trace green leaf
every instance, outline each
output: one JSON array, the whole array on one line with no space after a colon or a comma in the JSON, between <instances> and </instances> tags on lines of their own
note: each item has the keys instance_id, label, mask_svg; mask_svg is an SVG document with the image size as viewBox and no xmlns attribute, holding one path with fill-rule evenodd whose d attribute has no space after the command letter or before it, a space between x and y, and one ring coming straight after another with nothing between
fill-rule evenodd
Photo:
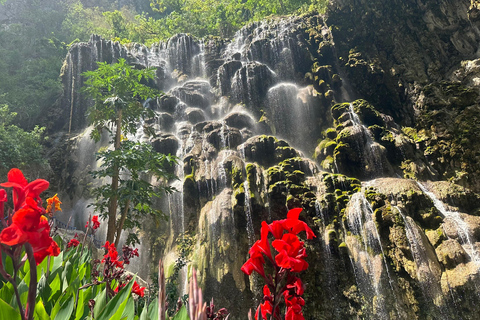
<instances>
[{"instance_id":1,"label":"green leaf","mask_svg":"<svg viewBox=\"0 0 480 320\"><path fill-rule=\"evenodd\" d=\"M117 320L121 319L121 317L125 309L127 302L130 297L131 289L133 285L134 281L133 279L112 298L98 316L96 316L96 320Z\"/></svg>"},{"instance_id":2,"label":"green leaf","mask_svg":"<svg viewBox=\"0 0 480 320\"><path fill-rule=\"evenodd\" d=\"M78 320L83 319L84 317L85 309L86 305L84 302L84 298L85 292L82 290L81 289L78 293L78 297L77 308L75 314L75 319Z\"/></svg>"},{"instance_id":3,"label":"green leaf","mask_svg":"<svg viewBox=\"0 0 480 320\"><path fill-rule=\"evenodd\" d=\"M14 290L11 284L10 283L6 283L0 290L0 299L1 299L8 302L9 301L14 297Z\"/></svg>"},{"instance_id":4,"label":"green leaf","mask_svg":"<svg viewBox=\"0 0 480 320\"><path fill-rule=\"evenodd\" d=\"M45 301L49 302L52 291L47 281L46 275L44 274L43 273L37 285L37 296L38 296L44 301Z\"/></svg>"},{"instance_id":5,"label":"green leaf","mask_svg":"<svg viewBox=\"0 0 480 320\"><path fill-rule=\"evenodd\" d=\"M62 320L69 319L73 311L75 299L75 295L63 295L61 299L58 300L54 307L52 311L51 317L55 320Z\"/></svg>"},{"instance_id":6,"label":"green leaf","mask_svg":"<svg viewBox=\"0 0 480 320\"><path fill-rule=\"evenodd\" d=\"M106 304L106 288L105 288L96 296L95 301L94 314L95 316L100 314L100 313L104 308Z\"/></svg>"},{"instance_id":7,"label":"green leaf","mask_svg":"<svg viewBox=\"0 0 480 320\"><path fill-rule=\"evenodd\" d=\"M148 317L148 307L147 302L146 300L141 314L140 315L139 320L146 320L150 319Z\"/></svg>"},{"instance_id":8,"label":"green leaf","mask_svg":"<svg viewBox=\"0 0 480 320\"><path fill-rule=\"evenodd\" d=\"M158 299L155 299L148 307L148 316L147 318L151 320L158 320Z\"/></svg>"},{"instance_id":9,"label":"green leaf","mask_svg":"<svg viewBox=\"0 0 480 320\"><path fill-rule=\"evenodd\" d=\"M129 295L125 309L122 315L121 319L132 320L134 320L135 316L135 305L132 297L130 296Z\"/></svg>"},{"instance_id":10,"label":"green leaf","mask_svg":"<svg viewBox=\"0 0 480 320\"><path fill-rule=\"evenodd\" d=\"M43 303L42 300L40 300L36 303L34 312L35 312L34 318L40 320L50 320L50 318L47 312L46 311Z\"/></svg>"},{"instance_id":11,"label":"green leaf","mask_svg":"<svg viewBox=\"0 0 480 320\"><path fill-rule=\"evenodd\" d=\"M185 305L183 305L180 310L176 313L172 320L190 320L189 316L188 315L187 308L186 310Z\"/></svg>"},{"instance_id":12,"label":"green leaf","mask_svg":"<svg viewBox=\"0 0 480 320\"><path fill-rule=\"evenodd\" d=\"M2 299L0 299L0 311L1 309L0 316L0 320L20 320L21 318L20 313L6 302Z\"/></svg>"},{"instance_id":13,"label":"green leaf","mask_svg":"<svg viewBox=\"0 0 480 320\"><path fill-rule=\"evenodd\" d=\"M61 286L61 282L60 277L58 273L56 273L56 275L54 279L50 284L51 291L50 298L53 297L53 296L56 292L60 290Z\"/></svg>"}]
</instances>

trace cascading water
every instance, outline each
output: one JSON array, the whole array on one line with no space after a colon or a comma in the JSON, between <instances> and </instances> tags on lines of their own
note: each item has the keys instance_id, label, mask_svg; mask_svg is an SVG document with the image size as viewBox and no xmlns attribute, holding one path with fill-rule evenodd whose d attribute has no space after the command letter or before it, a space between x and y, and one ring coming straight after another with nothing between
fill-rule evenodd
<instances>
[{"instance_id":1,"label":"cascading water","mask_svg":"<svg viewBox=\"0 0 480 320\"><path fill-rule=\"evenodd\" d=\"M382 150L380 145L374 141L372 135L366 126L363 124L354 110L352 102L349 104L348 113L350 118L353 124L353 132L359 131L361 139L355 139L356 146L356 150L360 155L364 169L367 175L373 178L374 177L384 174L384 167L383 169L384 158Z\"/></svg>"},{"instance_id":2,"label":"cascading water","mask_svg":"<svg viewBox=\"0 0 480 320\"><path fill-rule=\"evenodd\" d=\"M339 194L349 188L348 178L342 179L329 192L325 190L324 173L318 174L317 181L309 185L302 176L316 175L315 170L308 170L295 147L310 155L323 130L332 126L329 110L337 102L349 100L347 85L337 61L330 61L329 43L312 49L316 44L314 40L325 41L328 31L316 36L312 25L299 26L295 17L283 20L255 23L239 31L228 46L212 40L198 41L187 35L179 35L149 48L139 45L126 48L101 42L94 45L95 59L107 59L126 55L129 62L142 66L156 68L155 86L168 94L156 100L144 104L156 112L156 118L147 120L144 125L156 132L151 144L157 152L176 154L180 159L174 173L181 179L173 183L180 192L163 199L162 209L170 214L169 222L159 228L147 225L141 253L148 259L163 257L170 268L177 257L175 240L188 230L195 238L189 263L198 268L206 298L220 299L218 306L225 306L234 313L234 319L242 319L246 309L254 306L251 299L260 291L240 270L248 254L248 248L258 236L261 220L283 219L287 206L298 205L305 209L301 217L310 223L319 217L321 223L311 226L318 234L312 245L315 249L308 253L314 275L305 272L307 290L315 291L315 286L326 285L329 292L324 296L328 302L318 301L318 305L335 304L325 308L338 320L351 308L350 318L383 319L408 319L415 311L406 310L404 288L392 283L407 274L386 263L395 263L390 246L384 253L371 207L362 194L354 194L345 212L347 224L338 225L348 196ZM348 141L355 154L365 158L359 161L367 172L365 178L385 174L386 148L377 144L350 105L343 117L343 123L335 125L339 136L344 129L347 137L350 129L360 142ZM407 235L418 272L412 275L421 281L429 275L419 236L420 231L408 217L403 217ZM425 280L426 296L436 305L442 305L437 286ZM68 91L74 115L79 83L75 82ZM252 183L243 177L247 164L255 166L256 182ZM149 261L143 261L141 268L136 269L141 277L147 278L151 270L145 267ZM185 292L186 268L179 279L181 293ZM413 300L418 288L416 281L405 277L415 288L408 292ZM345 173L345 162L334 160L338 173ZM76 65L66 70L74 77L83 71ZM324 91L315 91L320 80L319 76L325 76ZM343 85L332 82L333 72L341 75ZM467 248L475 240L467 238L463 245ZM325 74L315 73L318 68L326 69ZM91 61L82 56L73 61ZM348 272L347 277L340 273L342 268ZM348 247L337 244L344 239ZM344 258L347 253L353 266ZM415 306L416 299L407 306ZM322 208L316 199L322 199ZM382 238L386 232L382 225Z\"/></svg>"},{"instance_id":3,"label":"cascading water","mask_svg":"<svg viewBox=\"0 0 480 320\"><path fill-rule=\"evenodd\" d=\"M456 227L458 235L458 239L457 239L477 268L480 268L480 254L473 241L471 233L468 226L461 216L459 212L447 210L442 202L436 197L434 193L430 191L421 183L417 182L418 185L424 194L426 194L432 201L436 209L441 213L445 220L451 220Z\"/></svg>"},{"instance_id":4,"label":"cascading water","mask_svg":"<svg viewBox=\"0 0 480 320\"><path fill-rule=\"evenodd\" d=\"M306 151L310 150L314 147L311 140L305 138L312 136L312 128L315 128L315 118L313 114L313 108L301 92L307 88L302 89L292 83L286 83L282 82L270 88L267 95L269 108L268 111L272 116L272 121L276 131L277 136L288 141L294 146ZM286 113L290 116L285 117Z\"/></svg>"},{"instance_id":5,"label":"cascading water","mask_svg":"<svg viewBox=\"0 0 480 320\"><path fill-rule=\"evenodd\" d=\"M389 319L391 313L395 314L403 319L407 316L408 312L402 309L395 292L393 285L393 279L390 274L379 234L375 223L372 217L374 211L362 192L358 192L353 195L346 209L346 215L349 228L353 236L347 236L347 243L353 253L358 284L363 294L371 300L373 315L381 319ZM396 300L393 306L388 300L392 298Z\"/></svg>"}]
</instances>

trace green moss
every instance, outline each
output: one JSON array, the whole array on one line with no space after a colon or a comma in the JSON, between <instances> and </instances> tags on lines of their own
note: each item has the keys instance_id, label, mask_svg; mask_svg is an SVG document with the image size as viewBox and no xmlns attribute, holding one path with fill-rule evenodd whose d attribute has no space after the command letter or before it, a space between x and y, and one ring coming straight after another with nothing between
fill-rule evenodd
<instances>
[{"instance_id":1,"label":"green moss","mask_svg":"<svg viewBox=\"0 0 480 320\"><path fill-rule=\"evenodd\" d=\"M324 137L331 139L335 139L337 135L336 129L334 128L329 128L327 129L322 133Z\"/></svg>"},{"instance_id":2,"label":"green moss","mask_svg":"<svg viewBox=\"0 0 480 320\"><path fill-rule=\"evenodd\" d=\"M334 167L334 161L333 157L329 155L321 162L321 166L324 170L333 171Z\"/></svg>"},{"instance_id":3,"label":"green moss","mask_svg":"<svg viewBox=\"0 0 480 320\"><path fill-rule=\"evenodd\" d=\"M293 157L295 158L290 158L283 161L279 163L279 165L282 169L283 170L288 172L292 172L296 170L302 170L303 164L303 159L299 157Z\"/></svg>"},{"instance_id":4,"label":"green moss","mask_svg":"<svg viewBox=\"0 0 480 320\"><path fill-rule=\"evenodd\" d=\"M386 126L382 118L380 113L376 110L374 106L367 101L362 99L358 99L352 103L355 113L357 113L361 121L368 127L373 125Z\"/></svg>"},{"instance_id":5,"label":"green moss","mask_svg":"<svg viewBox=\"0 0 480 320\"><path fill-rule=\"evenodd\" d=\"M331 113L334 119L336 120L345 112L347 112L350 106L350 103L338 103L340 104L335 104L331 109Z\"/></svg>"},{"instance_id":6,"label":"green moss","mask_svg":"<svg viewBox=\"0 0 480 320\"><path fill-rule=\"evenodd\" d=\"M327 231L327 237L329 241L333 241L337 239L337 232L335 230L331 229Z\"/></svg>"},{"instance_id":7,"label":"green moss","mask_svg":"<svg viewBox=\"0 0 480 320\"><path fill-rule=\"evenodd\" d=\"M343 130L339 133L337 137L337 141L341 141L351 136L351 132L347 129L346 131L345 129Z\"/></svg>"}]
</instances>

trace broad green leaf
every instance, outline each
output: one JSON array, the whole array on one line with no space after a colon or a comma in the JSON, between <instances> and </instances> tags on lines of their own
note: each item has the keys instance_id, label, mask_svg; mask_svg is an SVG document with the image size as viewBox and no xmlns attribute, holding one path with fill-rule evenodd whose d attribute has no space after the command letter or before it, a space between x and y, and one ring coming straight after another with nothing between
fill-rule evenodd
<instances>
[{"instance_id":1,"label":"broad green leaf","mask_svg":"<svg viewBox=\"0 0 480 320\"><path fill-rule=\"evenodd\" d=\"M75 295L63 295L61 299L58 300L53 309L51 315L52 319L58 320L62 320L69 319L73 311L75 299Z\"/></svg>"},{"instance_id":2,"label":"broad green leaf","mask_svg":"<svg viewBox=\"0 0 480 320\"><path fill-rule=\"evenodd\" d=\"M20 320L21 318L20 314L18 310L19 309L15 309L6 302L4 300L0 299L0 311L1 309L0 316L0 320Z\"/></svg>"},{"instance_id":3,"label":"broad green leaf","mask_svg":"<svg viewBox=\"0 0 480 320\"><path fill-rule=\"evenodd\" d=\"M66 290L68 288L71 277L73 270L73 265L70 261L66 261L65 264L65 266L62 275L63 284L62 288L62 292Z\"/></svg>"},{"instance_id":4,"label":"broad green leaf","mask_svg":"<svg viewBox=\"0 0 480 320\"><path fill-rule=\"evenodd\" d=\"M148 307L147 302L146 300L141 314L140 315L139 320L148 320Z\"/></svg>"},{"instance_id":5,"label":"broad green leaf","mask_svg":"<svg viewBox=\"0 0 480 320\"><path fill-rule=\"evenodd\" d=\"M95 301L94 314L95 316L100 314L100 313L104 308L106 304L106 288L105 288L95 297Z\"/></svg>"},{"instance_id":6,"label":"broad green leaf","mask_svg":"<svg viewBox=\"0 0 480 320\"><path fill-rule=\"evenodd\" d=\"M135 316L135 306L133 298L130 296L129 295L125 309L121 317L121 319L132 320L134 320Z\"/></svg>"},{"instance_id":7,"label":"broad green leaf","mask_svg":"<svg viewBox=\"0 0 480 320\"><path fill-rule=\"evenodd\" d=\"M158 320L158 299L155 299L148 307L148 315L147 319L154 320Z\"/></svg>"},{"instance_id":8,"label":"broad green leaf","mask_svg":"<svg viewBox=\"0 0 480 320\"><path fill-rule=\"evenodd\" d=\"M60 290L61 286L61 282L60 277L58 273L56 273L56 275L54 279L50 284L51 291L50 298L58 291Z\"/></svg>"},{"instance_id":9,"label":"broad green leaf","mask_svg":"<svg viewBox=\"0 0 480 320\"><path fill-rule=\"evenodd\" d=\"M51 261L51 268L50 272L52 273L54 272L63 265L64 251L61 251L59 255L55 257L53 257L53 264Z\"/></svg>"},{"instance_id":10,"label":"broad green leaf","mask_svg":"<svg viewBox=\"0 0 480 320\"><path fill-rule=\"evenodd\" d=\"M52 291L47 281L46 275L44 273L38 282L37 287L37 296L40 296L41 299L48 302Z\"/></svg>"},{"instance_id":11,"label":"broad green leaf","mask_svg":"<svg viewBox=\"0 0 480 320\"><path fill-rule=\"evenodd\" d=\"M84 313L86 305L84 302L84 299L85 291L81 290L79 290L78 295L77 310L76 308L75 315L75 319L78 320L83 319L84 317Z\"/></svg>"},{"instance_id":12,"label":"broad green leaf","mask_svg":"<svg viewBox=\"0 0 480 320\"><path fill-rule=\"evenodd\" d=\"M34 312L35 312L34 318L40 320L50 320L50 318L47 312L46 311L43 303L42 300L40 300L36 303Z\"/></svg>"},{"instance_id":13,"label":"broad green leaf","mask_svg":"<svg viewBox=\"0 0 480 320\"><path fill-rule=\"evenodd\" d=\"M1 299L8 302L14 297L14 290L11 284L10 283L6 283L0 290L0 299Z\"/></svg>"},{"instance_id":14,"label":"broad green leaf","mask_svg":"<svg viewBox=\"0 0 480 320\"><path fill-rule=\"evenodd\" d=\"M188 315L187 308L186 310L185 305L183 305L180 310L176 313L172 320L190 320L189 316Z\"/></svg>"},{"instance_id":15,"label":"broad green leaf","mask_svg":"<svg viewBox=\"0 0 480 320\"><path fill-rule=\"evenodd\" d=\"M97 320L120 320L125 308L128 300L130 296L132 286L133 286L134 281L133 279L112 298L98 316L95 314Z\"/></svg>"}]
</instances>

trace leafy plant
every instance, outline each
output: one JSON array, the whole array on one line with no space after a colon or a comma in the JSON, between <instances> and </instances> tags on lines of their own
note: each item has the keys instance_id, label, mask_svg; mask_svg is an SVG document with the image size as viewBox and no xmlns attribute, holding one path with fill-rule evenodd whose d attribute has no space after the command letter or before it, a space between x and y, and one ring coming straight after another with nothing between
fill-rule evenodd
<instances>
[{"instance_id":1,"label":"leafy plant","mask_svg":"<svg viewBox=\"0 0 480 320\"><path fill-rule=\"evenodd\" d=\"M103 63L98 63L98 69L83 74L86 78L84 92L88 93L94 100L94 105L88 111L89 119L94 128L91 135L94 140L98 141L103 130L113 133L110 128L114 127L113 151L104 151L99 154L99 158L103 160L102 169L93 173L93 177L111 177L111 185L97 188L94 193L97 199L96 208L108 219L107 241L118 243L122 229L139 226L139 218L148 214L158 214L159 210L154 210L151 206L152 197L160 197L161 191L172 192L171 188L165 186L156 191L150 183L142 179L141 174L149 172L159 180L169 179L174 177L165 169L176 162L175 157L156 154L148 144L135 143L122 139L123 135L136 134L137 124L140 119L153 116L153 110L143 107L141 100L157 97L161 93L143 83L153 80L154 75L152 69L136 70L123 59L119 59L118 63L111 64ZM130 237L130 242L139 241L134 237ZM118 221L117 214L121 214Z\"/></svg>"},{"instance_id":2,"label":"leafy plant","mask_svg":"<svg viewBox=\"0 0 480 320\"><path fill-rule=\"evenodd\" d=\"M42 137L45 128L37 126L31 131L26 131L12 123L17 115L15 112L10 112L9 107L5 105L0 106L0 174L6 174L8 170L18 166L21 170L34 171L48 167L44 158L41 145Z\"/></svg>"}]
</instances>

